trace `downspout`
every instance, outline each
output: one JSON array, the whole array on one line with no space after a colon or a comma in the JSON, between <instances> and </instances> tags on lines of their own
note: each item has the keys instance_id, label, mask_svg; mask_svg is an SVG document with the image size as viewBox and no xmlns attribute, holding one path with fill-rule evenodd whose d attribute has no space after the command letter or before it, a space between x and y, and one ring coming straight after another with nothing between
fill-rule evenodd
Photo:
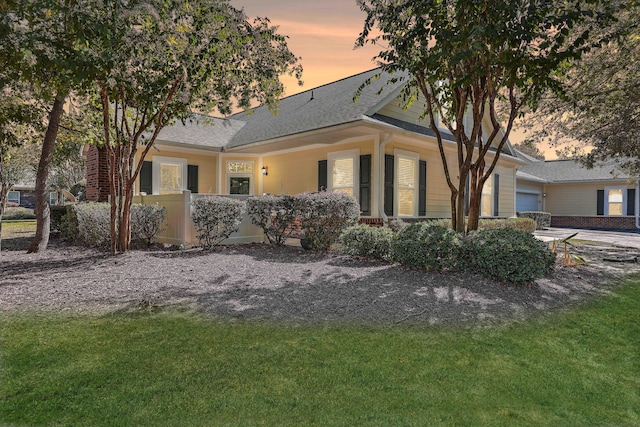
<instances>
[{"instance_id":1,"label":"downspout","mask_svg":"<svg viewBox=\"0 0 640 427\"><path fill-rule=\"evenodd\" d=\"M637 212L640 208L640 196L639 191L640 193L640 178L636 178L636 200L634 200L635 205L636 203L636 208L634 212L636 215L636 228L640 229L640 213Z\"/></svg>"},{"instance_id":2,"label":"downspout","mask_svg":"<svg viewBox=\"0 0 640 427\"><path fill-rule=\"evenodd\" d=\"M383 220L383 223L386 227L388 224L388 217L384 211L385 178L385 154L384 150L386 145L393 137L393 132L389 132L379 143L379 154L380 158L379 165L380 169L379 180L380 180L379 185L380 190L378 207L380 216Z\"/></svg>"}]
</instances>

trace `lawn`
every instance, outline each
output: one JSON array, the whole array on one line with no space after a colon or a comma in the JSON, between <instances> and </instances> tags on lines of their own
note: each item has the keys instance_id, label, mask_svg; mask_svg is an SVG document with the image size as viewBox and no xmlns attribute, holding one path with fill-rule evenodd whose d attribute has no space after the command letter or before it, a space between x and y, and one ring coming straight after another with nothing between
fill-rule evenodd
<instances>
[{"instance_id":1,"label":"lawn","mask_svg":"<svg viewBox=\"0 0 640 427\"><path fill-rule=\"evenodd\" d=\"M567 311L523 322L470 328L349 326L341 325L307 326L243 322L222 322L187 313L145 311L101 317L85 316L3 315L0 319L0 424L39 426L56 425L74 426L251 425L508 425L640 425L640 278L635 278L610 296Z\"/></svg>"},{"instance_id":2,"label":"lawn","mask_svg":"<svg viewBox=\"0 0 640 427\"><path fill-rule=\"evenodd\" d=\"M36 220L15 220L13 221L2 221L2 239L7 239L19 237L32 237L35 232L36 228Z\"/></svg>"}]
</instances>

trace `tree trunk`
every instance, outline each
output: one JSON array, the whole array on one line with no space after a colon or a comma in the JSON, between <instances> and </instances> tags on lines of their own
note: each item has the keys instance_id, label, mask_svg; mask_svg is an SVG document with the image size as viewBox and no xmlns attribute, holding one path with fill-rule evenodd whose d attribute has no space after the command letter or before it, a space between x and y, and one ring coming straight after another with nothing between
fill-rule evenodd
<instances>
[{"instance_id":1,"label":"tree trunk","mask_svg":"<svg viewBox=\"0 0 640 427\"><path fill-rule=\"evenodd\" d=\"M49 168L52 159L56 139L63 112L64 100L66 96L62 97L58 96L54 101L49 117L49 121L44 139L36 177L35 194L36 199L35 210L37 225L35 237L26 253L35 253L45 250L48 244L50 232L50 212L47 197L47 180Z\"/></svg>"},{"instance_id":2,"label":"tree trunk","mask_svg":"<svg viewBox=\"0 0 640 427\"><path fill-rule=\"evenodd\" d=\"M2 220L6 206L6 199L10 187L2 185L1 187L0 185L0 252L2 248Z\"/></svg>"},{"instance_id":3,"label":"tree trunk","mask_svg":"<svg viewBox=\"0 0 640 427\"><path fill-rule=\"evenodd\" d=\"M124 191L124 196L122 201L123 205L122 214L119 226L119 248L123 253L129 249L131 229L131 225L130 221L131 215L131 209L133 193L129 180L126 180Z\"/></svg>"}]
</instances>

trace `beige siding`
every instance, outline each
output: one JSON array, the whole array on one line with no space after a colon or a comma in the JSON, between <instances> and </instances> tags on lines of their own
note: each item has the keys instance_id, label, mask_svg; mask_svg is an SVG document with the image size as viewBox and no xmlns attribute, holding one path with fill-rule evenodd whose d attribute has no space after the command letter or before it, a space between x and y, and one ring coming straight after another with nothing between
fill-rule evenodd
<instances>
[{"instance_id":1,"label":"beige siding","mask_svg":"<svg viewBox=\"0 0 640 427\"><path fill-rule=\"evenodd\" d=\"M620 186L627 187L627 183L623 181L621 182L561 184L546 184L545 189L546 194L544 210L554 215L581 216L593 216L597 215L597 190L602 190L606 187L615 186Z\"/></svg>"},{"instance_id":2,"label":"beige siding","mask_svg":"<svg viewBox=\"0 0 640 427\"><path fill-rule=\"evenodd\" d=\"M422 126L429 127L429 120L427 116L424 120L419 120L420 115L424 112L425 106L424 101L420 101L414 102L408 110L404 110L401 105L401 98L397 98L377 112L378 114Z\"/></svg>"},{"instance_id":3,"label":"beige siding","mask_svg":"<svg viewBox=\"0 0 640 427\"><path fill-rule=\"evenodd\" d=\"M328 153L346 150L359 149L360 155L373 154L374 146L374 140L365 141L291 152L274 155L265 155L263 159L264 165L268 167L268 176L263 177L263 191L273 194L296 194L309 191L318 191L318 161L327 159Z\"/></svg>"}]
</instances>

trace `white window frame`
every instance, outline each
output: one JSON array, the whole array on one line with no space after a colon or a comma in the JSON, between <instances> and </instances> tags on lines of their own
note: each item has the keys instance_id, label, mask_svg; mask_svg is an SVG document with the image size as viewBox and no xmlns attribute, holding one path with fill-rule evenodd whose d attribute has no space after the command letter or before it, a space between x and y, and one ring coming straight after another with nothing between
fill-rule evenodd
<instances>
[{"instance_id":1,"label":"white window frame","mask_svg":"<svg viewBox=\"0 0 640 427\"><path fill-rule=\"evenodd\" d=\"M255 160L244 160L230 159L225 161L226 185L226 193L230 195L231 185L231 178L249 178L249 195L254 195L254 182L256 169ZM229 167L230 163L240 163L251 164L253 172L230 172Z\"/></svg>"},{"instance_id":2,"label":"white window frame","mask_svg":"<svg viewBox=\"0 0 640 427\"><path fill-rule=\"evenodd\" d=\"M483 193L486 186L487 182L490 182L491 188L491 192L489 196L490 202L490 207L491 215L483 215L484 209L485 194L481 193L480 217L487 218L495 217L494 212L494 206L493 206L495 198L495 173L492 173L488 180L487 180L483 186Z\"/></svg>"},{"instance_id":3,"label":"white window frame","mask_svg":"<svg viewBox=\"0 0 640 427\"><path fill-rule=\"evenodd\" d=\"M627 187L623 186L611 186L609 187L605 187L604 192L604 216L626 216L627 208ZM622 210L621 215L614 215L609 213L609 192L613 190L621 190L622 196Z\"/></svg>"},{"instance_id":4,"label":"white window frame","mask_svg":"<svg viewBox=\"0 0 640 427\"><path fill-rule=\"evenodd\" d=\"M354 197L359 201L359 163L360 149L354 149L348 150L327 153L327 179L328 191L334 192L338 187L334 186L333 178L333 168L335 160L350 159L353 161L353 189L352 187Z\"/></svg>"},{"instance_id":5,"label":"white window frame","mask_svg":"<svg viewBox=\"0 0 640 427\"><path fill-rule=\"evenodd\" d=\"M19 205L20 205L21 195L20 191L16 190L12 190L8 192L7 197L7 202L13 202L18 204ZM11 195L13 194L17 194L17 203L15 200L11 200Z\"/></svg>"},{"instance_id":6,"label":"white window frame","mask_svg":"<svg viewBox=\"0 0 640 427\"><path fill-rule=\"evenodd\" d=\"M418 216L419 208L419 189L420 185L419 178L419 155L418 153L400 149L394 149L394 216L401 218L404 217L409 218ZM400 215L399 210L399 196L400 192L399 177L399 166L400 158L408 159L414 162L414 185L413 192L414 210L413 215Z\"/></svg>"},{"instance_id":7,"label":"white window frame","mask_svg":"<svg viewBox=\"0 0 640 427\"><path fill-rule=\"evenodd\" d=\"M187 187L187 160L183 158L168 157L160 156L154 156L152 159L152 195L160 195L160 180L161 164L177 165L181 167L181 186L180 191L183 192Z\"/></svg>"},{"instance_id":8,"label":"white window frame","mask_svg":"<svg viewBox=\"0 0 640 427\"><path fill-rule=\"evenodd\" d=\"M50 191L49 194L49 203L50 205L54 205L57 204L58 200L58 192L56 191Z\"/></svg>"}]
</instances>

